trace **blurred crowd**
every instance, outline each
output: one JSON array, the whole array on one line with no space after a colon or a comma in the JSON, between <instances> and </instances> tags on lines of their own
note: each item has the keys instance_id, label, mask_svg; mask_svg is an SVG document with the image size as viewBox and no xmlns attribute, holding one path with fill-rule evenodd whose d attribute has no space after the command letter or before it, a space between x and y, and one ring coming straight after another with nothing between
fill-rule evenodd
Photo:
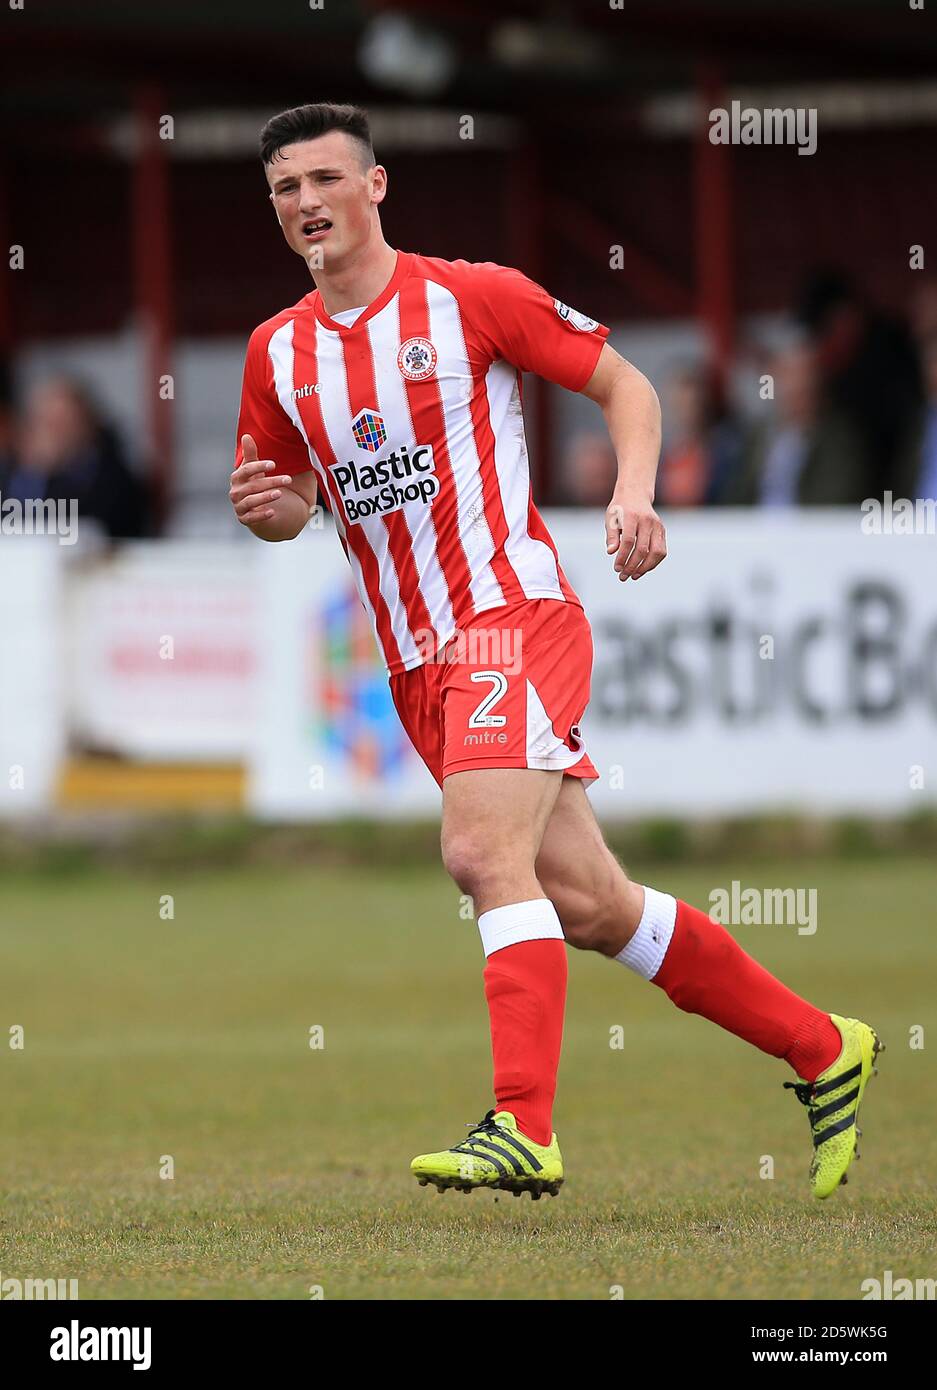
<instances>
[{"instance_id":1,"label":"blurred crowd","mask_svg":"<svg viewBox=\"0 0 937 1390\"><path fill-rule=\"evenodd\" d=\"M771 349L752 342L742 348L732 382L720 391L703 360L676 361L658 385L663 404L664 438L656 501L663 507L850 505L891 490L894 497L937 499L937 278L921 278L906 316L897 318L874 307L848 279L836 272L814 274ZM0 501L76 499L79 518L110 538L139 538L156 532L151 493L115 429L82 383L64 375L44 378L27 393L19 410L13 407L9 381L0 380ZM606 431L593 430L574 438L562 461L556 488L541 501L569 505L607 506L618 469ZM218 486L218 506L227 506L224 487ZM740 380L748 383L748 395L737 387Z\"/></svg>"},{"instance_id":2,"label":"blurred crowd","mask_svg":"<svg viewBox=\"0 0 937 1390\"><path fill-rule=\"evenodd\" d=\"M21 412L14 408L7 382L0 401L0 501L74 501L81 524L91 523L109 538L139 538L150 533L150 511L146 486L130 463L121 440L82 383L64 375L50 377L35 386L26 396Z\"/></svg>"},{"instance_id":3,"label":"blurred crowd","mask_svg":"<svg viewBox=\"0 0 937 1390\"><path fill-rule=\"evenodd\" d=\"M704 361L675 362L661 385L665 438L658 477L657 504L668 507L850 505L891 490L895 497L937 499L937 279L922 279L904 318L880 312L843 274L824 272L812 276L779 341L771 350L750 342L740 356L738 376L753 384L749 399L733 399L732 388L720 393ZM579 435L564 462L562 500L571 504L604 505L616 475L616 461L604 432Z\"/></svg>"}]
</instances>

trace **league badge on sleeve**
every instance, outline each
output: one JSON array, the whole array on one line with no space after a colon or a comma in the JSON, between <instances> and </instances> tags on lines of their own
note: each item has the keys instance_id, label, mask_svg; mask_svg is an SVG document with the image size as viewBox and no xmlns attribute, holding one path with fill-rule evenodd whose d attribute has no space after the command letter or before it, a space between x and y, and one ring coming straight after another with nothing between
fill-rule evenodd
<instances>
[{"instance_id":1,"label":"league badge on sleeve","mask_svg":"<svg viewBox=\"0 0 937 1390\"><path fill-rule=\"evenodd\" d=\"M594 331L599 326L597 321L579 312L572 309L567 305L555 298L554 306L560 318L567 322L578 331L586 333Z\"/></svg>"}]
</instances>

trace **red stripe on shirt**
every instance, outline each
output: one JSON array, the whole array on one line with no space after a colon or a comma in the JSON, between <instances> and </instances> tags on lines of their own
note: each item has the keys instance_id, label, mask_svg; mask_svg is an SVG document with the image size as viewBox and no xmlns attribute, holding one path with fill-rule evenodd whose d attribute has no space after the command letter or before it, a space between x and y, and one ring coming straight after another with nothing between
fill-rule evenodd
<instances>
[{"instance_id":1,"label":"red stripe on shirt","mask_svg":"<svg viewBox=\"0 0 937 1390\"><path fill-rule=\"evenodd\" d=\"M388 666L402 665L402 660L394 634L388 606L381 592L378 561L361 527L346 526L347 540L359 561L367 593L375 616L378 637ZM297 404L308 438L316 441L315 447L324 471L334 516L344 518L341 502L331 469L337 462L325 425L318 392L297 399ZM295 321L293 339L294 361L294 383L318 384L317 327L314 315L306 314Z\"/></svg>"},{"instance_id":2,"label":"red stripe on shirt","mask_svg":"<svg viewBox=\"0 0 937 1390\"><path fill-rule=\"evenodd\" d=\"M393 562L398 590L406 611L408 625L422 651L435 629L421 589L413 551L412 537L402 510L377 519L386 527L388 538L388 552ZM342 336L342 349L352 421L364 410L380 411L373 357L368 334L363 330L355 334Z\"/></svg>"},{"instance_id":3,"label":"red stripe on shirt","mask_svg":"<svg viewBox=\"0 0 937 1390\"><path fill-rule=\"evenodd\" d=\"M435 469L441 488L432 506L432 518L436 535L436 550L455 620L472 611L471 574L459 529L458 494L449 449L444 412L438 380L434 376L417 383L404 378L407 400L416 440L433 442ZM400 345L415 337L430 339L429 313L425 279L412 276L402 287L399 297Z\"/></svg>"}]
</instances>

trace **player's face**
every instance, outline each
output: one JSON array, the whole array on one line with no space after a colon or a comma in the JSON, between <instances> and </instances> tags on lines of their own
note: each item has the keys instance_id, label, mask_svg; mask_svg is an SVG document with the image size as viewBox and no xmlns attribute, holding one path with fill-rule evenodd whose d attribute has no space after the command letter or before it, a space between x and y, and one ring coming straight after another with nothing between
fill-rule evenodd
<instances>
[{"instance_id":1,"label":"player's face","mask_svg":"<svg viewBox=\"0 0 937 1390\"><path fill-rule=\"evenodd\" d=\"M363 167L359 143L343 132L333 131L315 139L284 147L266 168L270 198L288 244L307 261L311 269L337 269L366 244L374 225L374 211L386 191L386 174L382 166Z\"/></svg>"}]
</instances>

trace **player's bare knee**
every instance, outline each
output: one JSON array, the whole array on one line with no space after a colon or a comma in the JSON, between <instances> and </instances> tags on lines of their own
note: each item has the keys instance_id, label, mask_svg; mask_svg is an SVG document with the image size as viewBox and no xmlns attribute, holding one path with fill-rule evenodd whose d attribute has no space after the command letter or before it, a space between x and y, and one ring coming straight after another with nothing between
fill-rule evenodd
<instances>
[{"instance_id":1,"label":"player's bare knee","mask_svg":"<svg viewBox=\"0 0 937 1390\"><path fill-rule=\"evenodd\" d=\"M442 857L446 870L462 891L476 898L483 898L490 886L511 874L511 864L504 848L492 844L488 835L479 833L477 826L470 829L445 832L442 839Z\"/></svg>"},{"instance_id":2,"label":"player's bare knee","mask_svg":"<svg viewBox=\"0 0 937 1390\"><path fill-rule=\"evenodd\" d=\"M469 838L453 834L447 836L444 832L441 843L441 850L444 867L450 876L463 892L472 892L468 882L473 876L473 847Z\"/></svg>"}]
</instances>

